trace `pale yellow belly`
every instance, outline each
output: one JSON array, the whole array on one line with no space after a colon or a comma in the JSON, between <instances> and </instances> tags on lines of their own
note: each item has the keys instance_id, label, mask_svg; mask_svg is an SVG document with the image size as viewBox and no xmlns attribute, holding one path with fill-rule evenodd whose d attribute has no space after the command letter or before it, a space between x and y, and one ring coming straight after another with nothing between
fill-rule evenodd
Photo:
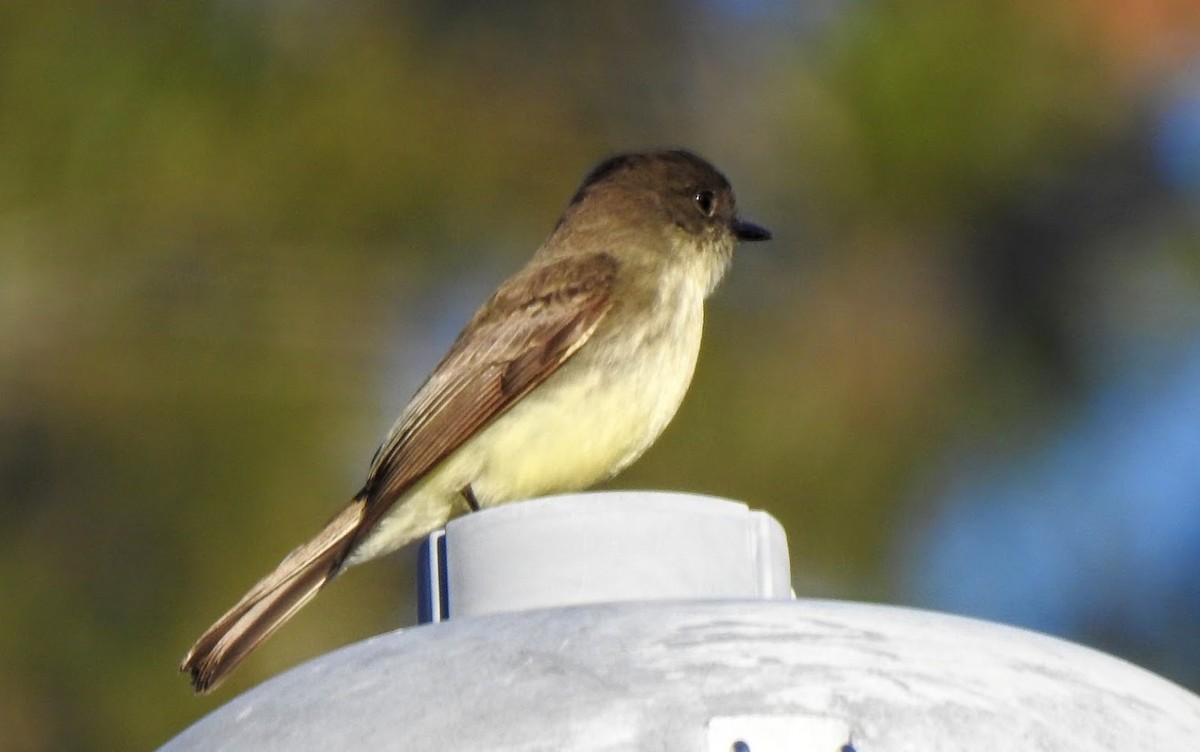
<instances>
[{"instance_id":1,"label":"pale yellow belly","mask_svg":"<svg viewBox=\"0 0 1200 752\"><path fill-rule=\"evenodd\" d=\"M574 362L526 398L477 437L479 464L471 485L481 504L487 506L542 495L583 489L620 471L644 452L663 431L676 412L690 382L699 346L682 348L680 341L603 370L590 363Z\"/></svg>"},{"instance_id":2,"label":"pale yellow belly","mask_svg":"<svg viewBox=\"0 0 1200 752\"><path fill-rule=\"evenodd\" d=\"M460 491L469 485L481 506L486 507L548 494L582 490L624 468L642 454L662 432L676 412L691 381L699 349L703 315L701 293L674 308L678 317L667 329L676 334L634 347L613 346L611 337L586 344L564 367L450 456L398 501L395 508L353 553L348 563L357 563L391 551L444 525L451 517L468 510Z\"/></svg>"}]
</instances>

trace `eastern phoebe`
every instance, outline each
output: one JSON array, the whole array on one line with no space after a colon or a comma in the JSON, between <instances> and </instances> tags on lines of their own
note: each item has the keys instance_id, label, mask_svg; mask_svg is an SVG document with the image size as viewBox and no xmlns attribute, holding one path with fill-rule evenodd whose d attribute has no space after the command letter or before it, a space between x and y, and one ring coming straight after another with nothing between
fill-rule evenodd
<instances>
[{"instance_id":1,"label":"eastern phoebe","mask_svg":"<svg viewBox=\"0 0 1200 752\"><path fill-rule=\"evenodd\" d=\"M316 537L293 551L198 639L181 664L199 694L215 688L239 663L345 567L386 554L443 526L454 515L532 497L581 490L618 472L644 453L673 417L692 378L701 340L704 299L715 289L730 263L735 242L769 240L770 231L738 219L731 185L713 165L685 150L622 154L603 161L587 175L549 237L524 268L508 279L472 317L444 358L410 402L375 455L364 488Z\"/></svg>"}]
</instances>

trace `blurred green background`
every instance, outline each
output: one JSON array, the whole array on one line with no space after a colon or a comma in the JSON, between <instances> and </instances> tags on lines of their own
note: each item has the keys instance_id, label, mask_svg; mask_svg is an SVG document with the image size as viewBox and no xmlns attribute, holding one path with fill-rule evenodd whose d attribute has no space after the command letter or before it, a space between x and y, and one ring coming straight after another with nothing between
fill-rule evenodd
<instances>
[{"instance_id":1,"label":"blurred green background","mask_svg":"<svg viewBox=\"0 0 1200 752\"><path fill-rule=\"evenodd\" d=\"M775 230L774 243L744 247L725 286L713 300L698 374L676 422L644 459L610 486L678 489L733 497L772 512L788 528L799 594L906 603L1026 624L1100 647L1200 689L1200 73L1200 8L1172 0L1060 0L592 3L380 2L9 2L0 7L0 722L0 750L149 750L240 691L304 659L414 620L409 554L349 573L250 660L216 696L197 699L174 669L193 637L356 491L378 440L477 303L542 241L585 170L610 152L662 144L695 148L730 175L745 216Z\"/></svg>"}]
</instances>

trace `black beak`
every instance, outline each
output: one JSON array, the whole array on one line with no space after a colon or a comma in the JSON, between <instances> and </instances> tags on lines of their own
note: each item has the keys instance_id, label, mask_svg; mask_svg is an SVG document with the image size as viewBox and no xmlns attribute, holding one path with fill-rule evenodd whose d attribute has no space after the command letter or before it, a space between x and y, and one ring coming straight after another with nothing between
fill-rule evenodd
<instances>
[{"instance_id":1,"label":"black beak","mask_svg":"<svg viewBox=\"0 0 1200 752\"><path fill-rule=\"evenodd\" d=\"M752 223L736 219L731 223L731 228L736 238L741 241L760 241L772 239L772 233L767 229Z\"/></svg>"}]
</instances>

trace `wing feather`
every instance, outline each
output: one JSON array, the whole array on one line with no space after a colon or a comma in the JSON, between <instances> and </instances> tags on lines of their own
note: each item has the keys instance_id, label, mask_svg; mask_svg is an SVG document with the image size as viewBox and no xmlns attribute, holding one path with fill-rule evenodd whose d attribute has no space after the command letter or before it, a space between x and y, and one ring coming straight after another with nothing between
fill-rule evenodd
<instances>
[{"instance_id":1,"label":"wing feather","mask_svg":"<svg viewBox=\"0 0 1200 752\"><path fill-rule=\"evenodd\" d=\"M612 289L619 263L611 256L601 253L582 257L563 257L528 267L506 283L472 318L447 354L422 387L375 457L368 482L358 496L367 502L358 535L367 534L404 492L444 459L555 372L586 342L612 305Z\"/></svg>"}]
</instances>

